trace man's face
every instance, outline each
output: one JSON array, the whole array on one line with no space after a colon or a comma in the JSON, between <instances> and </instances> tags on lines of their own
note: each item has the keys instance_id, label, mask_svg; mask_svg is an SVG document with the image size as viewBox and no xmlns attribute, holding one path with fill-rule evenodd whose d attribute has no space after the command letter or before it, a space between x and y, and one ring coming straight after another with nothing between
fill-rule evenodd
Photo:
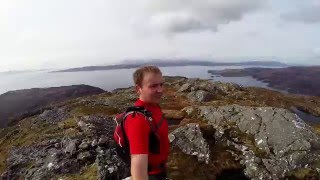
<instances>
[{"instance_id":1,"label":"man's face","mask_svg":"<svg viewBox=\"0 0 320 180\"><path fill-rule=\"evenodd\" d=\"M163 85L164 81L161 73L146 73L142 82L142 87L137 86L137 90L140 96L140 98L146 102L151 103L159 103L163 94Z\"/></svg>"}]
</instances>

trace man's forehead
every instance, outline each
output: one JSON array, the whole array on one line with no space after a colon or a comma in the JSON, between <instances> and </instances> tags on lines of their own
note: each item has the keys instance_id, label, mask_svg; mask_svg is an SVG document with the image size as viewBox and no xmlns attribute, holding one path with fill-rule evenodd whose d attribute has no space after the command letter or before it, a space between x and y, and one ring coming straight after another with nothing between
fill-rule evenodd
<instances>
[{"instance_id":1,"label":"man's forehead","mask_svg":"<svg viewBox=\"0 0 320 180\"><path fill-rule=\"evenodd\" d=\"M163 83L164 81L163 76L162 78L162 74L148 73L144 76L144 80L142 80L146 83L150 84L154 84Z\"/></svg>"}]
</instances>

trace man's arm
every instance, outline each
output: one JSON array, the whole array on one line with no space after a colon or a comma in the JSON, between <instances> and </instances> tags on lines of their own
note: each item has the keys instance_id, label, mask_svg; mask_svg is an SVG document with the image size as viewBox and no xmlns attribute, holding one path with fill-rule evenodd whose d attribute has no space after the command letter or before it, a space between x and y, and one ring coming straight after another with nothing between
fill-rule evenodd
<instances>
[{"instance_id":1,"label":"man's arm","mask_svg":"<svg viewBox=\"0 0 320 180\"><path fill-rule=\"evenodd\" d=\"M134 154L132 155L131 156L131 172L132 180L148 180L148 175L147 171L148 167L148 154Z\"/></svg>"},{"instance_id":2,"label":"man's arm","mask_svg":"<svg viewBox=\"0 0 320 180\"><path fill-rule=\"evenodd\" d=\"M148 160L149 146L149 142L150 126L148 120L146 120L144 116L140 114L135 114L137 115L133 118L132 116L128 116L128 118L125 122L127 126L125 127L127 127L126 131L130 146L131 162L131 175L133 180L148 180Z\"/></svg>"}]
</instances>

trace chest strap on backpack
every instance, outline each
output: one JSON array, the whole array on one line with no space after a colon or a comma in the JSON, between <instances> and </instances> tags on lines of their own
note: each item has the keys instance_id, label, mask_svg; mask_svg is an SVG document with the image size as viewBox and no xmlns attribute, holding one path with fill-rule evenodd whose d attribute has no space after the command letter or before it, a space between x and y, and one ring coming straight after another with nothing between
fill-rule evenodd
<instances>
[{"instance_id":1,"label":"chest strap on backpack","mask_svg":"<svg viewBox=\"0 0 320 180\"><path fill-rule=\"evenodd\" d=\"M162 116L160 120L159 121L156 126L157 130L160 128L165 118L163 114L162 115Z\"/></svg>"}]
</instances>

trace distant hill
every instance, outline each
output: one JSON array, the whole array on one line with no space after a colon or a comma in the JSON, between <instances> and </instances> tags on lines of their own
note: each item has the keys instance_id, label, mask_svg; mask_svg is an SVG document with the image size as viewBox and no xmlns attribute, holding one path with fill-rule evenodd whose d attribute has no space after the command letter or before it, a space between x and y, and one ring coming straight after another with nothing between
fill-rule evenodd
<instances>
[{"instance_id":1,"label":"distant hill","mask_svg":"<svg viewBox=\"0 0 320 180\"><path fill-rule=\"evenodd\" d=\"M38 112L42 108L47 105L54 102L64 101L68 99L90 95L99 94L105 92L105 91L99 88L94 87L85 85L75 85L71 86L67 86L47 88L37 88L20 90L14 91L10 91L6 93L0 95L0 127L6 127L8 122L12 123Z\"/></svg>"},{"instance_id":2,"label":"distant hill","mask_svg":"<svg viewBox=\"0 0 320 180\"><path fill-rule=\"evenodd\" d=\"M221 62L207 61L185 60L149 60L151 61L141 62L129 63L113 65L99 66L88 66L76 68L64 69L66 70L52 71L55 72L67 72L88 71L99 71L115 69L124 69L137 68L144 65L153 65L161 67L180 66L251 66L261 66L282 67L286 67L287 65L283 63L276 61L256 61L234 62Z\"/></svg>"},{"instance_id":3,"label":"distant hill","mask_svg":"<svg viewBox=\"0 0 320 180\"><path fill-rule=\"evenodd\" d=\"M320 96L320 66L294 66L296 67L278 68L252 68L238 69L214 70L207 71L212 74L216 74L221 75L227 77L251 76L256 79L267 83L270 87L278 89L287 91L291 93L309 95Z\"/></svg>"}]
</instances>

